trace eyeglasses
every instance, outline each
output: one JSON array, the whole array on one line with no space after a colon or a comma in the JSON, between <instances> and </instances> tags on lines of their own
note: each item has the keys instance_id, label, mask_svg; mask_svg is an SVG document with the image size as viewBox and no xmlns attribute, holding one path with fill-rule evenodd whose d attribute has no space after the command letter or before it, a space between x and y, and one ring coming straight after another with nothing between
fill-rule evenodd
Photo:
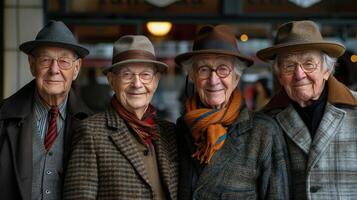
<instances>
[{"instance_id":1,"label":"eyeglasses","mask_svg":"<svg viewBox=\"0 0 357 200\"><path fill-rule=\"evenodd\" d=\"M289 75L293 74L297 68L298 67L300 66L305 73L311 73L317 69L319 63L315 63L311 61L306 61L308 62L300 63L295 62L289 63L283 63L280 68L282 74Z\"/></svg>"},{"instance_id":2,"label":"eyeglasses","mask_svg":"<svg viewBox=\"0 0 357 200\"><path fill-rule=\"evenodd\" d=\"M210 68L212 67L205 66L199 67L197 71L198 78L203 79L208 79L210 76L212 72L216 72L217 76L221 78L225 78L230 75L230 74L232 70L231 68L225 65L220 65L222 66L219 66L215 69Z\"/></svg>"},{"instance_id":3,"label":"eyeglasses","mask_svg":"<svg viewBox=\"0 0 357 200\"><path fill-rule=\"evenodd\" d=\"M123 83L128 83L133 81L135 76L137 75L139 76L139 80L144 84L152 83L150 82L152 81L154 76L157 73L154 71L146 71L138 73L134 73L129 71L113 71L114 74L118 75Z\"/></svg>"},{"instance_id":4,"label":"eyeglasses","mask_svg":"<svg viewBox=\"0 0 357 200\"><path fill-rule=\"evenodd\" d=\"M36 59L39 64L41 68L47 68L51 66L53 62L53 61L57 61L57 63L60 69L67 70L71 68L72 67L72 63L78 59L76 59L65 57L60 57L56 59L48 56L38 56L40 57L36 57Z\"/></svg>"}]
</instances>

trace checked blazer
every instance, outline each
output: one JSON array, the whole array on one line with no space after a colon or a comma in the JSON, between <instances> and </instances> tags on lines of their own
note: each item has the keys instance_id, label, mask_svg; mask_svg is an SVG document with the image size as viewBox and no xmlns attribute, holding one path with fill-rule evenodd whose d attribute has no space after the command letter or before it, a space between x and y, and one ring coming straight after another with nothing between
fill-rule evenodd
<instances>
[{"instance_id":1,"label":"checked blazer","mask_svg":"<svg viewBox=\"0 0 357 200\"><path fill-rule=\"evenodd\" d=\"M285 156L289 166L291 185L291 199L304 200L324 200L347 199L357 199L357 93L350 90L331 76L328 81L328 97L324 113L314 137L312 138L305 124L289 101L283 101L287 99L287 94L281 93L274 97L271 102L267 105L267 110L274 115L277 122L283 130L287 148L289 153Z\"/></svg>"},{"instance_id":2,"label":"checked blazer","mask_svg":"<svg viewBox=\"0 0 357 200\"><path fill-rule=\"evenodd\" d=\"M126 199L130 200L141 199L158 199L157 195L153 193L144 164L141 154L137 148L132 136L125 122L124 122L110 105L105 112L94 115L83 122L77 132L75 141L65 180L64 199ZM167 199L177 200L177 186L178 164L176 138L173 124L159 119L154 119L159 129L160 137L152 142L155 148L159 172L164 191Z\"/></svg>"}]
</instances>

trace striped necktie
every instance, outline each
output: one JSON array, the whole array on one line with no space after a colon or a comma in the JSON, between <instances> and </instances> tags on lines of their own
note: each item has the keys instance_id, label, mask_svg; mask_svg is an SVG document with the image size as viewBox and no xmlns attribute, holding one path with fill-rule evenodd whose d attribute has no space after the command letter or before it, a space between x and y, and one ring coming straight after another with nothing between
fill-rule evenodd
<instances>
[{"instance_id":1,"label":"striped necktie","mask_svg":"<svg viewBox=\"0 0 357 200\"><path fill-rule=\"evenodd\" d=\"M47 132L44 143L47 153L53 144L57 136L57 117L59 113L59 111L58 107L51 107L50 111L50 120Z\"/></svg>"}]
</instances>

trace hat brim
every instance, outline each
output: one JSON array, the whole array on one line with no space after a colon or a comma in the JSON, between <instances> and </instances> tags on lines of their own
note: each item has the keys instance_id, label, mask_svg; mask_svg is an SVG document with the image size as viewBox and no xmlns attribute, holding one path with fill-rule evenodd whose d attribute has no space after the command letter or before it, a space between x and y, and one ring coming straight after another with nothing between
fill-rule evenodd
<instances>
[{"instance_id":1,"label":"hat brim","mask_svg":"<svg viewBox=\"0 0 357 200\"><path fill-rule=\"evenodd\" d=\"M76 45L63 42L57 42L42 40L36 40L32 41L26 42L20 45L19 49L27 54L30 54L35 48L43 46L54 46L67 48L71 49L76 52L77 55L81 58L83 58L89 54L89 50L84 47L80 45Z\"/></svg>"},{"instance_id":2,"label":"hat brim","mask_svg":"<svg viewBox=\"0 0 357 200\"><path fill-rule=\"evenodd\" d=\"M158 61L143 59L129 59L131 60L127 60L116 63L104 69L102 72L106 75L107 73L115 68L120 67L125 64L134 63L150 63L155 64L158 69L158 71L163 72L168 68L168 65L162 62Z\"/></svg>"},{"instance_id":3,"label":"hat brim","mask_svg":"<svg viewBox=\"0 0 357 200\"><path fill-rule=\"evenodd\" d=\"M257 52L257 57L263 61L267 61L275 59L276 55L280 53L292 51L311 50L320 50L326 53L330 56L337 58L341 56L344 53L345 49L344 45L341 44L336 42L308 42L304 43L298 42L300 43L288 43L277 45L267 48L261 50Z\"/></svg>"},{"instance_id":4,"label":"hat brim","mask_svg":"<svg viewBox=\"0 0 357 200\"><path fill-rule=\"evenodd\" d=\"M181 63L186 60L195 55L204 54L220 54L232 56L236 57L240 60L246 63L247 63L247 67L251 66L254 62L253 60L238 53L229 51L221 50L197 50L199 51L194 51L181 54L175 57L175 61L178 66L181 66Z\"/></svg>"}]
</instances>

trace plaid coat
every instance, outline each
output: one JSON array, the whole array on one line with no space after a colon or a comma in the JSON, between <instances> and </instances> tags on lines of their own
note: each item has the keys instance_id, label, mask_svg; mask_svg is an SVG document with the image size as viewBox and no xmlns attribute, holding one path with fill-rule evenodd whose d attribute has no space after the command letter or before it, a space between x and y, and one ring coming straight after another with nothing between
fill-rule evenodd
<instances>
[{"instance_id":1,"label":"plaid coat","mask_svg":"<svg viewBox=\"0 0 357 200\"><path fill-rule=\"evenodd\" d=\"M178 198L181 200L187 200L191 199L200 200L234 199L241 200L255 199L264 200L284 200L289 199L289 193L286 164L284 158L284 149L282 145L282 137L278 138L280 129L276 122L271 117L258 113L251 113L247 109L243 109L235 122L227 128L228 132L226 140L222 148L215 152L209 164L206 165L200 164L198 160L191 157L196 149L191 133L185 123L183 118L179 118L177 125L180 163L179 176L179 189Z\"/></svg>"},{"instance_id":2,"label":"plaid coat","mask_svg":"<svg viewBox=\"0 0 357 200\"><path fill-rule=\"evenodd\" d=\"M77 132L80 137L75 141L65 180L64 199L126 199L130 200L139 199L158 199L157 195L153 193L150 184L147 173L144 166L144 162L134 142L126 124L117 114L111 106L104 112L93 116L84 121ZM160 137L154 141L155 150L158 162L158 167L164 190L168 199L176 199L177 193L177 179L178 169L176 137L173 124L162 120L155 120L159 128Z\"/></svg>"},{"instance_id":3,"label":"plaid coat","mask_svg":"<svg viewBox=\"0 0 357 200\"><path fill-rule=\"evenodd\" d=\"M290 171L292 199L302 200L306 199L313 200L352 199L357 199L357 94L351 91L333 77L328 80L328 98L324 113L313 139L309 131L297 112L289 102L285 93L281 93L273 98L271 102L267 105L267 111L273 115L283 130L285 139L288 149L289 155L285 155L288 162Z\"/></svg>"}]
</instances>

